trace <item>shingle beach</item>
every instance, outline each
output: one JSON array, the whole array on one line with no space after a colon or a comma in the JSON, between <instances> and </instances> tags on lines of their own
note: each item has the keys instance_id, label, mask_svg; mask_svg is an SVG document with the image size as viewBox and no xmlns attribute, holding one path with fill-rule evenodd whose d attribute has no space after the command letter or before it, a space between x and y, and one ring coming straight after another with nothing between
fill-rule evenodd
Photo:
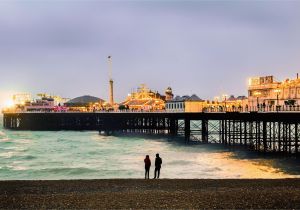
<instances>
[{"instance_id":1,"label":"shingle beach","mask_svg":"<svg viewBox=\"0 0 300 210\"><path fill-rule=\"evenodd\" d=\"M64 180L42 181L0 181L0 208L3 209L47 209L51 208L60 209L84 209L89 208L112 209L149 209L208 208L253 208L257 209L266 208L291 208L296 209L300 208L300 179L277 179L273 180L259 179L248 180L242 179L188 179L184 180L178 179L145 180L141 179L114 179L108 180L102 179L100 180Z\"/></svg>"}]
</instances>

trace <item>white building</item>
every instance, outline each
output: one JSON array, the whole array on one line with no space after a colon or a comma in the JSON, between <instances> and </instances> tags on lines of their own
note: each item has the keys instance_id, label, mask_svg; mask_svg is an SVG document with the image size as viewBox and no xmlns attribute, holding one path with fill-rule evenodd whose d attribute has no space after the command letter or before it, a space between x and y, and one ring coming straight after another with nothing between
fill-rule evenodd
<instances>
[{"instance_id":1,"label":"white building","mask_svg":"<svg viewBox=\"0 0 300 210\"><path fill-rule=\"evenodd\" d=\"M180 96L176 96L174 99L166 101L166 111L169 112L202 112L204 107L206 106L206 102L198 97L198 96L194 94L195 95L190 96L186 95L181 97Z\"/></svg>"}]
</instances>

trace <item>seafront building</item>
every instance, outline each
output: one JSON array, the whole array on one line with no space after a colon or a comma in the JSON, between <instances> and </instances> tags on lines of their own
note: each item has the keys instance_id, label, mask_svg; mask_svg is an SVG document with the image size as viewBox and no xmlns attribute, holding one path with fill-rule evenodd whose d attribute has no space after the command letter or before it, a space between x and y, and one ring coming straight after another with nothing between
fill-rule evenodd
<instances>
[{"instance_id":1,"label":"seafront building","mask_svg":"<svg viewBox=\"0 0 300 210\"><path fill-rule=\"evenodd\" d=\"M249 107L255 110L255 107L269 109L271 110L275 107L279 108L285 106L296 106L300 105L300 80L297 73L297 77L294 79L287 79L281 82L274 80L274 76L254 77L249 79L248 95L249 103Z\"/></svg>"}]
</instances>

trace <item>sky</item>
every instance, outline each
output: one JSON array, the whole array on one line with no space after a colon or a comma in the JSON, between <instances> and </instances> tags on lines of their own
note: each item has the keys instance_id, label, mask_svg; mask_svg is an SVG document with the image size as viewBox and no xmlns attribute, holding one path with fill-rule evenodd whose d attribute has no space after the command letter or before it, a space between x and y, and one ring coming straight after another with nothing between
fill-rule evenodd
<instances>
[{"instance_id":1,"label":"sky","mask_svg":"<svg viewBox=\"0 0 300 210\"><path fill-rule=\"evenodd\" d=\"M258 76L274 75L276 79L294 78L300 70L300 1L157 1L118 1L66 0L30 1L0 0L0 104L13 93L28 92L34 94L44 92L70 98L85 95L92 95L108 100L108 69L107 56L112 56L115 101L120 102L133 90L141 84L147 84L149 88L163 93L168 86L172 87L174 95L197 94L200 98L209 99L222 94L247 95L247 82L249 77Z\"/></svg>"}]
</instances>

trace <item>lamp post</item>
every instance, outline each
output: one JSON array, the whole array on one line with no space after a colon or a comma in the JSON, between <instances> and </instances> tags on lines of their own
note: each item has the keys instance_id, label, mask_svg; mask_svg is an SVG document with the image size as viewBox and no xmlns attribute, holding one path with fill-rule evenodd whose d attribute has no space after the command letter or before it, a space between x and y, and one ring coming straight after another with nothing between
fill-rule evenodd
<instances>
[{"instance_id":1,"label":"lamp post","mask_svg":"<svg viewBox=\"0 0 300 210\"><path fill-rule=\"evenodd\" d=\"M224 105L224 110L226 113L227 109L226 101L227 99L227 94L222 94L221 100L222 106L223 107ZM223 103L224 103L224 104L223 105Z\"/></svg>"},{"instance_id":2,"label":"lamp post","mask_svg":"<svg viewBox=\"0 0 300 210\"><path fill-rule=\"evenodd\" d=\"M226 94L225 97L225 111L227 111L226 100Z\"/></svg>"},{"instance_id":3,"label":"lamp post","mask_svg":"<svg viewBox=\"0 0 300 210\"><path fill-rule=\"evenodd\" d=\"M275 89L274 91L276 94L276 111L280 110L279 109L279 95L281 91L280 89Z\"/></svg>"},{"instance_id":4,"label":"lamp post","mask_svg":"<svg viewBox=\"0 0 300 210\"><path fill-rule=\"evenodd\" d=\"M259 97L261 94L261 92L254 92L254 94L252 95L256 96L257 102L257 112L259 109Z\"/></svg>"}]
</instances>

